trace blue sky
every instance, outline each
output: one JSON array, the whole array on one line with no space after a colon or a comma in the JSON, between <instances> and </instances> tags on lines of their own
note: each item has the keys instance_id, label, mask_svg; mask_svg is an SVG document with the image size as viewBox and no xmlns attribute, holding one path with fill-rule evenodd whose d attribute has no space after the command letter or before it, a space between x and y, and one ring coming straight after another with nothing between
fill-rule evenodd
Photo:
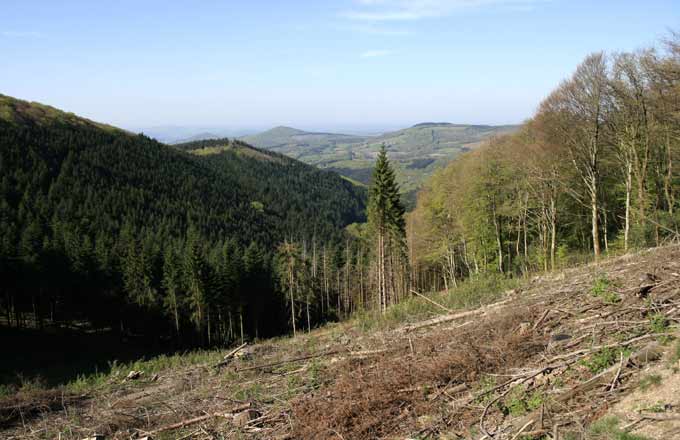
<instances>
[{"instance_id":1,"label":"blue sky","mask_svg":"<svg viewBox=\"0 0 680 440\"><path fill-rule=\"evenodd\" d=\"M326 129L403 126L425 121L499 124L520 122L531 115L540 101L591 51L632 50L657 43L671 29L680 30L680 2L676 0L575 0L413 0L187 1L0 0L0 93L50 104L91 118L129 128L165 125L261 128L284 124L307 129Z\"/></svg>"}]
</instances>

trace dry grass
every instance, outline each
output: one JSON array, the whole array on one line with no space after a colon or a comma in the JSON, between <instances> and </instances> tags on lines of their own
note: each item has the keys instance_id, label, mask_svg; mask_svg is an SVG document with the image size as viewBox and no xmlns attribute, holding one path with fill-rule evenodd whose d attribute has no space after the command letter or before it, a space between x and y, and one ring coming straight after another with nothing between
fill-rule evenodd
<instances>
[{"instance_id":1,"label":"dry grass","mask_svg":"<svg viewBox=\"0 0 680 440\"><path fill-rule=\"evenodd\" d=\"M511 438L540 409L541 418L523 433L538 438L558 424L562 433L580 432L635 387L643 375L634 364L626 364L614 378L620 358L655 340L662 345L670 342L655 333L671 333L680 320L680 247L660 249L535 278L522 287L506 293L502 305L435 325L406 332L406 327L366 332L349 323L332 325L294 339L282 338L257 344L251 357L237 360L218 371L212 366L225 352L203 353L191 362L168 360L155 364L139 364L135 368L148 371L139 380L122 382L123 367L116 376L101 378L100 386L85 386L61 399L62 390L35 388L0 398L0 415L4 418L0 437L8 439L38 439L43 438L82 439L96 432L110 439L126 439L204 414L221 413L248 402L261 416L247 426L234 427L229 416L208 418L192 425L160 433L153 438L239 438L257 439L332 438L356 439L425 437L480 438L479 426ZM641 277L652 271L660 281L644 299L635 295ZM607 286L621 301L610 301L591 292L607 278ZM579 387L601 372L613 371L607 380L583 391Z\"/></svg>"},{"instance_id":2,"label":"dry grass","mask_svg":"<svg viewBox=\"0 0 680 440\"><path fill-rule=\"evenodd\" d=\"M537 335L519 332L521 323L535 318L535 314L525 308L505 315L489 318L471 331L463 332L450 330L418 339L412 353L408 344L404 349L378 358L348 362L338 368L335 383L319 392L298 399L293 405L294 438L348 438L357 439L386 437L405 430L417 430L418 417L443 411L441 401L431 399L428 392L442 387L477 383L488 372L520 366L528 359L545 349L546 339Z\"/></svg>"}]
</instances>

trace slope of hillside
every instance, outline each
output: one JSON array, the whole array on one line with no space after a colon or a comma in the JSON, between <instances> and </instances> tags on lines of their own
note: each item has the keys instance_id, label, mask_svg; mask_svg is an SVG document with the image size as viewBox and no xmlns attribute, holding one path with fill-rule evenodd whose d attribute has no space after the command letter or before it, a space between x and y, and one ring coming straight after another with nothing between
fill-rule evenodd
<instances>
[{"instance_id":1,"label":"slope of hillside","mask_svg":"<svg viewBox=\"0 0 680 440\"><path fill-rule=\"evenodd\" d=\"M235 148L219 151L225 170L220 170L201 158L207 151L187 155L179 153L175 149L189 150L197 148L202 142L175 145L171 148L142 136L137 136L107 125L93 122L42 104L31 103L0 95L0 122L3 135L3 174L16 172L20 168L33 173L33 166L43 172L40 182L9 181L4 189L8 193L19 195L28 191L56 191L68 173L72 174L68 194L75 204L81 190L95 193L81 196L86 199L80 209L91 210L96 219L111 213L114 207L105 201L113 197L105 193L126 189L141 194L139 205L157 212L165 212L164 203L169 206L190 205L203 198L195 209L221 210L223 219L215 218L214 214L195 212L207 229L232 228L238 225L218 224L228 217L233 217L237 223L252 224L262 223L262 217L256 222L251 209L234 212L262 198L280 200L284 205L272 211L265 205L264 215L274 215L263 224L262 233L268 235L272 231L284 230L289 234L291 225L305 226L287 219L292 211L296 212L303 201L309 208L302 207L302 214L312 218L320 206L305 198L306 192L324 181L316 197L341 198L334 207L349 223L362 220L365 194L336 174L321 171L281 155L260 150L240 142L231 145ZM174 213L164 220L181 230L189 213L174 209ZM282 183L286 174L294 174L299 177L295 187ZM195 193L182 193L187 182L196 183ZM288 197L304 199L288 206L284 203ZM336 230L341 230L347 224L331 223ZM268 193L272 187L277 188L275 197ZM11 200L31 205L32 200ZM27 162L21 155L36 158ZM108 186L101 186L99 179L106 181ZM260 159L249 161L244 158Z\"/></svg>"},{"instance_id":2,"label":"slope of hillside","mask_svg":"<svg viewBox=\"0 0 680 440\"><path fill-rule=\"evenodd\" d=\"M243 186L254 189L258 200L282 215L288 236L302 235L309 237L331 237L345 226L363 220L367 193L365 188L354 184L335 173L317 169L282 154L253 147L243 141L230 139L213 139L173 145L200 158L201 162L215 170L230 175L238 175Z\"/></svg>"},{"instance_id":3,"label":"slope of hillside","mask_svg":"<svg viewBox=\"0 0 680 440\"><path fill-rule=\"evenodd\" d=\"M351 143L360 142L363 138L358 136L330 133L326 133L308 132L290 127L280 126L261 133L242 137L241 139L256 146L284 153L295 157L295 155L305 155L320 148L326 148L338 143Z\"/></svg>"},{"instance_id":4,"label":"slope of hillside","mask_svg":"<svg viewBox=\"0 0 680 440\"><path fill-rule=\"evenodd\" d=\"M182 438L325 439L421 438L512 439L570 438L611 439L672 438L678 427L678 395L656 392L657 400L650 407L615 406L618 419L604 418L617 400L624 402L636 391L675 383L676 369L649 380L649 370L678 360L677 324L680 319L680 246L660 248L533 278L522 286L499 295L495 304L442 314L434 304L416 299L413 309L430 314L431 319L371 332L361 331L359 321L330 325L299 337L267 341L244 348L157 359L128 366L114 366L112 373L59 390L30 390L5 398L0 404L5 438L45 438L77 439L98 433L114 439L151 434L155 438ZM660 432L660 437L624 437L624 431ZM439 303L456 297L456 291L449 297L443 293L430 297ZM141 371L138 379L124 379L132 370Z\"/></svg>"},{"instance_id":5,"label":"slope of hillside","mask_svg":"<svg viewBox=\"0 0 680 440\"><path fill-rule=\"evenodd\" d=\"M2 280L1 325L17 328L58 326L76 321L85 328L105 329L182 342L187 345L212 343L236 337L234 317L239 316L239 334L272 335L280 333L287 320L277 282L275 252L284 239L306 239L319 245L345 243L345 226L365 220L365 191L340 176L270 152L255 149L244 144L212 155L194 154L48 107L3 96L0 102L0 276Z\"/></svg>"},{"instance_id":6,"label":"slope of hillside","mask_svg":"<svg viewBox=\"0 0 680 440\"><path fill-rule=\"evenodd\" d=\"M482 141L492 136L513 131L515 126L464 125L445 123L421 123L405 129L376 136L359 136L328 133L314 133L287 127L278 127L259 134L240 138L253 145L281 153L308 163L332 170L365 184L369 183L374 159L381 146L385 144L396 167L399 182L406 193L410 193L409 199L413 199L413 192L420 186L424 179L438 167L452 159L462 152L475 148Z\"/></svg>"},{"instance_id":7,"label":"slope of hillside","mask_svg":"<svg viewBox=\"0 0 680 440\"><path fill-rule=\"evenodd\" d=\"M111 132L115 132L122 134L124 131L106 124L95 122L78 116L72 113L62 111L50 106L39 103L16 99L6 95L0 94L0 122L4 122L14 127L29 126L47 127L52 126L68 126L84 128L96 128Z\"/></svg>"}]
</instances>

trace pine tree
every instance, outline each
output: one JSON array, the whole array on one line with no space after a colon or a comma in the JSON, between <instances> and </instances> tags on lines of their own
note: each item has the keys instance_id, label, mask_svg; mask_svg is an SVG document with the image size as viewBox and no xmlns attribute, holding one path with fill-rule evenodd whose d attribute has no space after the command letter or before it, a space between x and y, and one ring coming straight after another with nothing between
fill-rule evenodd
<instances>
[{"instance_id":1,"label":"pine tree","mask_svg":"<svg viewBox=\"0 0 680 440\"><path fill-rule=\"evenodd\" d=\"M178 264L178 257L174 248L170 245L165 248L163 263L163 272L162 285L165 290L165 294L164 303L173 318L176 335L178 339L180 336L180 319L179 315L180 301L180 286L181 270Z\"/></svg>"},{"instance_id":2,"label":"pine tree","mask_svg":"<svg viewBox=\"0 0 680 440\"><path fill-rule=\"evenodd\" d=\"M371 185L369 192L368 215L369 223L375 238L375 246L377 273L378 296L380 311L385 312L387 305L397 300L397 286L404 288L401 284L396 282L398 276L397 271L401 271L401 265L405 260L406 251L404 209L400 199L399 189L396 183L394 171L387 157L385 146L383 145L379 153L373 173Z\"/></svg>"},{"instance_id":3,"label":"pine tree","mask_svg":"<svg viewBox=\"0 0 680 440\"><path fill-rule=\"evenodd\" d=\"M202 344L203 344L205 335L206 311L207 306L206 299L206 273L207 269L205 260L203 256L199 241L198 233L194 227L190 226L187 236L187 240L184 253L184 285L188 295L188 299L192 309L191 317Z\"/></svg>"},{"instance_id":4,"label":"pine tree","mask_svg":"<svg viewBox=\"0 0 680 440\"><path fill-rule=\"evenodd\" d=\"M277 251L277 255L279 270L279 275L281 283L288 290L288 298L290 306L291 322L293 333L294 337L297 331L296 322L296 315L295 303L299 293L300 278L301 276L302 258L300 254L300 250L298 244L286 241L279 246Z\"/></svg>"}]
</instances>

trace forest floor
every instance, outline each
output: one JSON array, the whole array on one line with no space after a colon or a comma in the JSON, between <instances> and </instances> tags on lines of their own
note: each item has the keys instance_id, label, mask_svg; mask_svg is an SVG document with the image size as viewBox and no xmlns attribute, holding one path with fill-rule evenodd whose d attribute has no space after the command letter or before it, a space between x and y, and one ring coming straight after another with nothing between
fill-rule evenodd
<instances>
[{"instance_id":1,"label":"forest floor","mask_svg":"<svg viewBox=\"0 0 680 440\"><path fill-rule=\"evenodd\" d=\"M678 326L680 319L680 247L672 246L609 259L598 263L539 276L504 294L499 301L475 309L455 311L391 329L362 330L356 321L330 325L292 338L273 339L234 350L202 352L116 368L92 383L84 379L81 387L33 388L29 386L0 399L0 437L7 439L82 439L99 435L107 439L150 438L157 439L417 439L579 439L583 438L627 440L680 438L680 346Z\"/></svg>"}]
</instances>

